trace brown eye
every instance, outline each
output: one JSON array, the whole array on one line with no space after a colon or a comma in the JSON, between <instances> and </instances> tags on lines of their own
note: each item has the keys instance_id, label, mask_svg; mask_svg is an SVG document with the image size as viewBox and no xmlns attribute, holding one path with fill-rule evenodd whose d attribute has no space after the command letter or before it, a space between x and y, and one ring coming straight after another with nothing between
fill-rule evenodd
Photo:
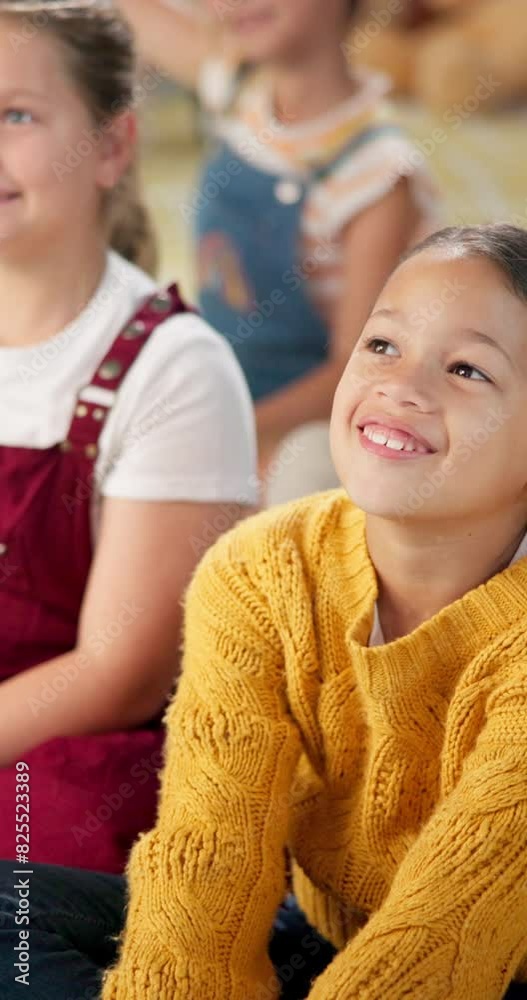
<instances>
[{"instance_id":1,"label":"brown eye","mask_svg":"<svg viewBox=\"0 0 527 1000\"><path fill-rule=\"evenodd\" d=\"M366 344L366 349L373 353L380 355L385 355L388 353L387 349L397 350L392 343L382 338L370 338Z\"/></svg>"},{"instance_id":2,"label":"brown eye","mask_svg":"<svg viewBox=\"0 0 527 1000\"><path fill-rule=\"evenodd\" d=\"M458 374L461 377L469 380L490 382L491 380L481 371L468 363L463 362L454 364L450 369L454 374Z\"/></svg>"}]
</instances>

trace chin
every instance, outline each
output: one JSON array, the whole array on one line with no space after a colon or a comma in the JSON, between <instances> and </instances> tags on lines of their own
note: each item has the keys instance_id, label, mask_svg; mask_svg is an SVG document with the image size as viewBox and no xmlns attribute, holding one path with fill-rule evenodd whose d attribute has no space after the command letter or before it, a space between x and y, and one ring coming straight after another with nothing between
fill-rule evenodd
<instances>
[{"instance_id":1,"label":"chin","mask_svg":"<svg viewBox=\"0 0 527 1000\"><path fill-rule=\"evenodd\" d=\"M383 483L371 483L362 482L352 475L340 477L344 488L354 505L368 515L393 520L415 516L415 512L410 509L407 504L407 493L403 491L399 498L394 490L389 491Z\"/></svg>"},{"instance_id":2,"label":"chin","mask_svg":"<svg viewBox=\"0 0 527 1000\"><path fill-rule=\"evenodd\" d=\"M275 41L268 41L264 38L255 37L251 40L242 36L239 40L239 49L245 61L257 65L267 64L272 63L281 56L281 50Z\"/></svg>"},{"instance_id":3,"label":"chin","mask_svg":"<svg viewBox=\"0 0 527 1000\"><path fill-rule=\"evenodd\" d=\"M233 25L231 28L236 46L246 61L257 63L271 63L277 59L282 59L296 43L296 26L283 25L280 13L273 13L265 25L254 25L248 30L241 30Z\"/></svg>"}]
</instances>

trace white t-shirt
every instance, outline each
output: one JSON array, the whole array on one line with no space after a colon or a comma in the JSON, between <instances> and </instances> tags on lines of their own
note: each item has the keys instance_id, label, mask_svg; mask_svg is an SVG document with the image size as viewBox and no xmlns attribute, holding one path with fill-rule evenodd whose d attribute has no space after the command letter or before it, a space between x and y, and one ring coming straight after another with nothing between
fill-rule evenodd
<instances>
[{"instance_id":1,"label":"white t-shirt","mask_svg":"<svg viewBox=\"0 0 527 1000\"><path fill-rule=\"evenodd\" d=\"M252 504L257 500L257 460L254 413L248 389L234 354L226 341L195 314L182 314L167 319L153 332L120 386L101 434L92 497L95 513L100 496L159 501L174 500ZM0 445L46 449L66 439L78 398L123 327L157 286L146 274L110 250L105 274L95 295L77 319L54 337L27 348L0 347Z\"/></svg>"}]
</instances>

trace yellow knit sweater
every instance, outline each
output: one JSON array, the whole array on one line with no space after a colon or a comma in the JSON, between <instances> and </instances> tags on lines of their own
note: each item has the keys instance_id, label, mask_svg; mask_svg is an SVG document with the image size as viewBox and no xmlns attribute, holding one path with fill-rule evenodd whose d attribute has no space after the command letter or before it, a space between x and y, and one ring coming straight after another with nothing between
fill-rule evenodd
<instances>
[{"instance_id":1,"label":"yellow knit sweater","mask_svg":"<svg viewBox=\"0 0 527 1000\"><path fill-rule=\"evenodd\" d=\"M188 591L183 677L167 716L168 745L157 826L137 842L129 863L130 905L119 964L105 976L104 1000L273 1000L279 995L266 951L274 915L286 891L286 846L293 860L295 892L310 921L336 944L340 953L312 987L309 1000L500 1000L513 976L524 978L520 967L527 953L527 562L523 559L440 612L409 635L381 647L367 647L378 585L365 543L364 518L339 490L259 514L222 538L205 557Z\"/></svg>"}]
</instances>

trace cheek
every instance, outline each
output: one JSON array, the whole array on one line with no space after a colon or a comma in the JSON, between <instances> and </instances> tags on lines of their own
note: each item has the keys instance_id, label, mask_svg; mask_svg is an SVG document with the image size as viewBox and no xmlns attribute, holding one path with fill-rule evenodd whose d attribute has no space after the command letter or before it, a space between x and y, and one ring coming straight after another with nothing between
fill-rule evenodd
<instances>
[{"instance_id":1,"label":"cheek","mask_svg":"<svg viewBox=\"0 0 527 1000\"><path fill-rule=\"evenodd\" d=\"M460 421L456 427L457 433L451 433L451 443L450 456L454 464L455 472L462 477L466 489L479 491L496 495L504 489L507 493L511 486L514 490L517 478L525 479L523 469L527 469L527 439L523 440L524 435L514 431L517 421L508 420L500 408L492 408L470 423Z\"/></svg>"},{"instance_id":2,"label":"cheek","mask_svg":"<svg viewBox=\"0 0 527 1000\"><path fill-rule=\"evenodd\" d=\"M336 390L333 403L330 427L332 446L338 448L340 444L345 445L349 442L350 426L360 400L359 394L345 374Z\"/></svg>"},{"instance_id":3,"label":"cheek","mask_svg":"<svg viewBox=\"0 0 527 1000\"><path fill-rule=\"evenodd\" d=\"M342 417L347 421L352 417L359 403L363 400L366 395L371 381L354 356L348 363L336 391L335 398Z\"/></svg>"},{"instance_id":4,"label":"cheek","mask_svg":"<svg viewBox=\"0 0 527 1000\"><path fill-rule=\"evenodd\" d=\"M11 155L6 158L7 169L19 182L27 197L44 192L48 195L58 182L58 177L53 166L59 162L48 145L40 139L30 142L24 143L23 147L11 151Z\"/></svg>"},{"instance_id":5,"label":"cheek","mask_svg":"<svg viewBox=\"0 0 527 1000\"><path fill-rule=\"evenodd\" d=\"M86 197L87 188L96 186L98 159L98 147L91 139L88 130L81 132L77 130L50 137L47 149L47 156L42 158L43 164L41 174L43 182L49 185L60 198L68 199L73 192L77 198Z\"/></svg>"},{"instance_id":6,"label":"cheek","mask_svg":"<svg viewBox=\"0 0 527 1000\"><path fill-rule=\"evenodd\" d=\"M57 132L44 128L35 128L29 134L11 137L4 147L3 156L7 169L29 189L47 187L56 183L63 173L70 146L67 132Z\"/></svg>"},{"instance_id":7,"label":"cheek","mask_svg":"<svg viewBox=\"0 0 527 1000\"><path fill-rule=\"evenodd\" d=\"M486 463L497 471L500 487L516 484L524 484L527 479L527 437L522 430L518 420L509 419L499 426L494 413L486 421L483 427L476 436L478 440L483 440L485 434L486 438L483 447Z\"/></svg>"}]
</instances>

